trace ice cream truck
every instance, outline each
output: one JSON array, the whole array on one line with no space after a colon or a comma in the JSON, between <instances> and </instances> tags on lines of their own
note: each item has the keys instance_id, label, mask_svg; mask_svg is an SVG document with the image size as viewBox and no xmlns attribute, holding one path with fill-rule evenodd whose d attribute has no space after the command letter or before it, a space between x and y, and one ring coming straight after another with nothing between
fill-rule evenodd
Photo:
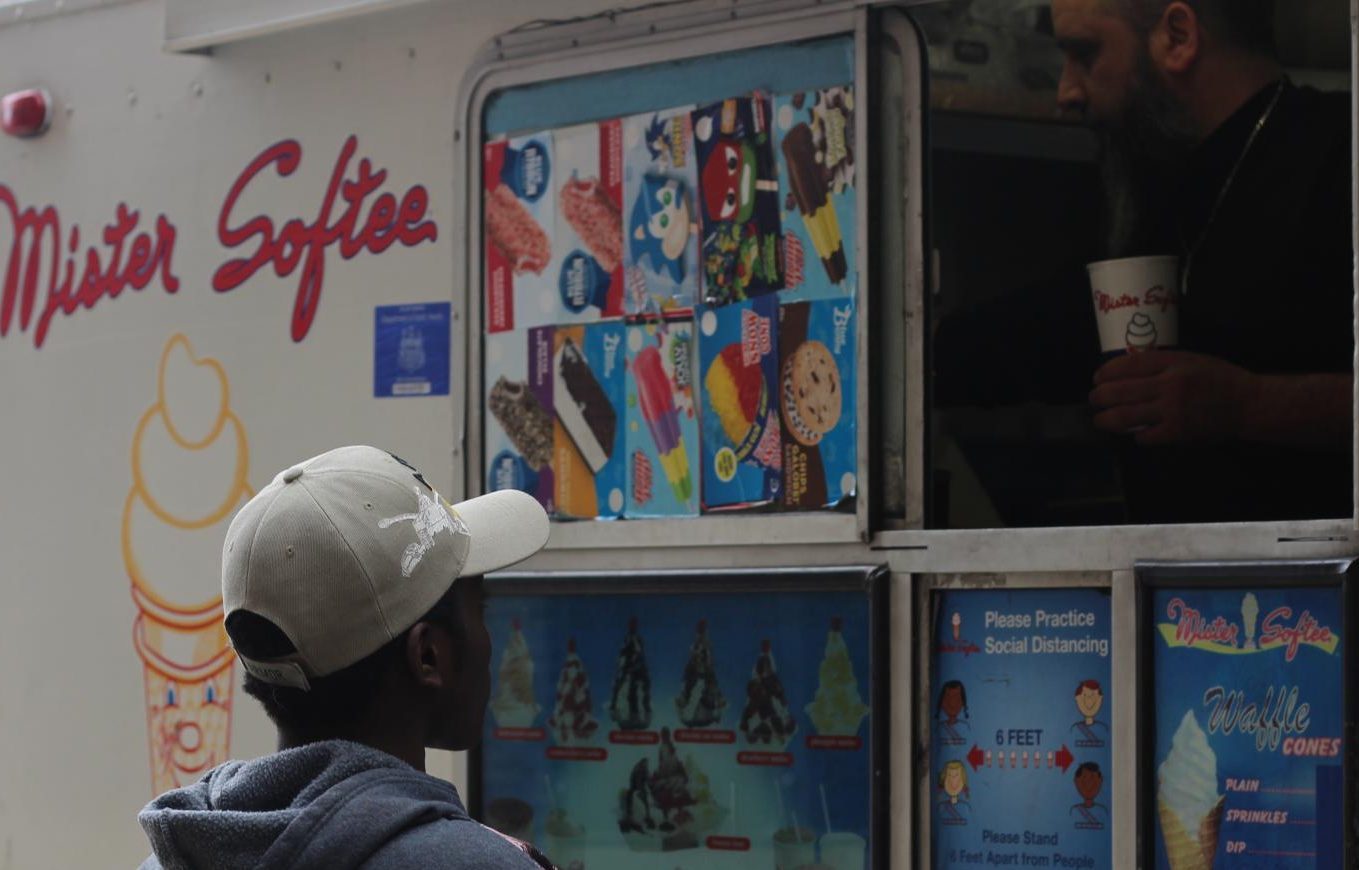
<instances>
[{"instance_id":1,"label":"ice cream truck","mask_svg":"<svg viewBox=\"0 0 1359 870\"><path fill-rule=\"evenodd\" d=\"M1093 431L1088 407L1054 400L951 403L944 325L961 310L1041 277L1053 257L1092 248L1103 152L1095 133L1056 110L1063 61L1046 1L694 0L616 5L607 0L0 0L0 401L5 445L0 506L0 867L134 866L149 850L135 815L147 801L227 760L272 752L275 731L249 696L222 626L219 553L232 514L282 468L342 443L371 443L401 454L451 501L503 487L532 493L554 518L548 548L487 582L492 686L481 747L467 754L430 753L429 770L457 783L476 819L535 844L562 868L841 870L922 867L1343 867L1359 861L1354 832L1353 448L1298 457L1298 468L1339 477L1347 505L1247 521L1131 522L1120 439ZM1315 0L1280 6L1277 50L1292 82L1332 95L1352 91L1355 4ZM1167 289L1127 309L1128 354L1164 336ZM1049 348L1042 302L988 320L995 335ZM1027 364L977 360L964 369L1005 380ZM1077 290L1091 342L1097 330L1088 282Z\"/></svg>"}]
</instances>

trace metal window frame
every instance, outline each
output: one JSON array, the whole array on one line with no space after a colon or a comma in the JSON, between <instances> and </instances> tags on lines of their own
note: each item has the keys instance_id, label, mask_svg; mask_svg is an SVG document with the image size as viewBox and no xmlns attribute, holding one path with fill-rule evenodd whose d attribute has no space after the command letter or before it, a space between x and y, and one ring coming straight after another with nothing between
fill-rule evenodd
<instances>
[{"instance_id":1,"label":"metal window frame","mask_svg":"<svg viewBox=\"0 0 1359 870\"><path fill-rule=\"evenodd\" d=\"M599 36L600 24L569 24L508 34L489 46L463 83L454 135L456 176L464 181L455 190L455 200L465 205L463 280L468 292L455 295L454 314L466 352L467 398L464 408L455 408L455 431L462 432L464 443L454 446L454 461L462 463L468 495L478 493L484 485L482 319L483 258L481 254L482 115L487 102L496 91L552 80L850 33L855 42L855 89L861 106L868 96L868 12L859 3L783 2L734 5L728 2L686 4L675 30L669 31L646 18L676 19L676 11L667 6L639 14L639 19L605 16L614 29ZM553 522L547 550L626 550L723 546L866 543L869 537L869 414L868 363L869 276L867 195L857 200L857 341L856 384L859 424L855 512L715 513L694 518ZM856 184L861 192L872 188L866 160L856 166ZM867 112L859 111L855 119L858 142L869 136Z\"/></svg>"},{"instance_id":2,"label":"metal window frame","mask_svg":"<svg viewBox=\"0 0 1359 870\"><path fill-rule=\"evenodd\" d=\"M1357 376L1354 402L1355 512L1348 518L1272 522L989 529L925 529L920 502L909 502L905 528L878 530L871 539L874 549L905 551L903 561L910 571L1065 571L1126 569L1145 556L1190 560L1217 558L1248 559L1312 559L1337 557L1352 553L1359 529L1359 380ZM927 279L922 245L904 277L907 310L916 322L908 322L907 445L908 498L923 499L927 472L926 459L928 432L925 421L924 317ZM1359 122L1359 0L1351 0L1351 91L1354 116ZM882 30L904 45L917 32L909 17L899 12L883 16ZM925 154L918 136L911 136L908 173L920 174ZM904 93L920 95L923 90L923 68L905 71ZM1352 179L1353 229L1359 251L1359 174ZM1356 345L1359 349L1359 292L1355 292ZM919 205L923 189L913 177L911 190ZM901 10L942 0L897 3ZM1356 137L1352 161L1359 167L1359 141ZM908 244L914 241L921 228L909 227ZM902 111L927 111L927 107L907 105ZM909 214L925 220L918 205Z\"/></svg>"}]
</instances>

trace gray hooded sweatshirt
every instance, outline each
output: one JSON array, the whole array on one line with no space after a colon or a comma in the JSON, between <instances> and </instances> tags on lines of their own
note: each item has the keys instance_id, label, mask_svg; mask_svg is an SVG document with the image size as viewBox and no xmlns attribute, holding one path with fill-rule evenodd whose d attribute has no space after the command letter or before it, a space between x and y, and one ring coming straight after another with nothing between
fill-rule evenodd
<instances>
[{"instance_id":1,"label":"gray hooded sweatshirt","mask_svg":"<svg viewBox=\"0 0 1359 870\"><path fill-rule=\"evenodd\" d=\"M137 817L154 850L141 870L213 870L305 868L384 870L431 868L438 870L538 870L551 865L527 847L471 820L451 784L426 774L381 751L348 741L325 741L249 761L229 761L215 768L196 784L165 793L150 803Z\"/></svg>"}]
</instances>

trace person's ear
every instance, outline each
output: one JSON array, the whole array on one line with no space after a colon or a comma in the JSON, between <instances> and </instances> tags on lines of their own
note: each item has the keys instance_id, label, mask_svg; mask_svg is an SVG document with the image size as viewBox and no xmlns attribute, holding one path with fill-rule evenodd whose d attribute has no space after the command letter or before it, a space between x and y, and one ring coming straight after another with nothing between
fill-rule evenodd
<instances>
[{"instance_id":1,"label":"person's ear","mask_svg":"<svg viewBox=\"0 0 1359 870\"><path fill-rule=\"evenodd\" d=\"M440 633L429 622L417 622L408 632L406 641L405 658L408 670L415 683L420 687L437 689L444 687L452 656L450 646L445 640L441 643Z\"/></svg>"},{"instance_id":2,"label":"person's ear","mask_svg":"<svg viewBox=\"0 0 1359 870\"><path fill-rule=\"evenodd\" d=\"M1199 59L1203 46L1203 32L1199 16L1191 6L1182 0L1176 0L1167 5L1149 38L1149 50L1154 64L1168 74L1179 75L1189 71Z\"/></svg>"}]
</instances>

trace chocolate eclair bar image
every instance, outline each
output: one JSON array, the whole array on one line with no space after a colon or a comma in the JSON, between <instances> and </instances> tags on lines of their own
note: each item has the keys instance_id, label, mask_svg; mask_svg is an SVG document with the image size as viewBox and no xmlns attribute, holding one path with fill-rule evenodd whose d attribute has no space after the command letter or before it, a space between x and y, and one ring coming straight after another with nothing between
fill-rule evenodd
<instances>
[{"instance_id":1,"label":"chocolate eclair bar image","mask_svg":"<svg viewBox=\"0 0 1359 870\"><path fill-rule=\"evenodd\" d=\"M488 398L488 408L532 471L538 471L550 465L553 445L553 433L551 417L526 382L509 380L502 375L494 385Z\"/></svg>"},{"instance_id":2,"label":"chocolate eclair bar image","mask_svg":"<svg viewBox=\"0 0 1359 870\"><path fill-rule=\"evenodd\" d=\"M617 423L616 412L606 393L595 376L584 355L574 341L567 337L562 343L554 362L554 389L555 409L564 429L593 474L598 474L609 460L614 442Z\"/></svg>"},{"instance_id":3,"label":"chocolate eclair bar image","mask_svg":"<svg viewBox=\"0 0 1359 870\"><path fill-rule=\"evenodd\" d=\"M781 145L787 163L790 188L809 235L830 281L834 284L842 283L847 276L847 263L840 227L823 172L817 161L817 150L810 127L803 122L790 128Z\"/></svg>"}]
</instances>

